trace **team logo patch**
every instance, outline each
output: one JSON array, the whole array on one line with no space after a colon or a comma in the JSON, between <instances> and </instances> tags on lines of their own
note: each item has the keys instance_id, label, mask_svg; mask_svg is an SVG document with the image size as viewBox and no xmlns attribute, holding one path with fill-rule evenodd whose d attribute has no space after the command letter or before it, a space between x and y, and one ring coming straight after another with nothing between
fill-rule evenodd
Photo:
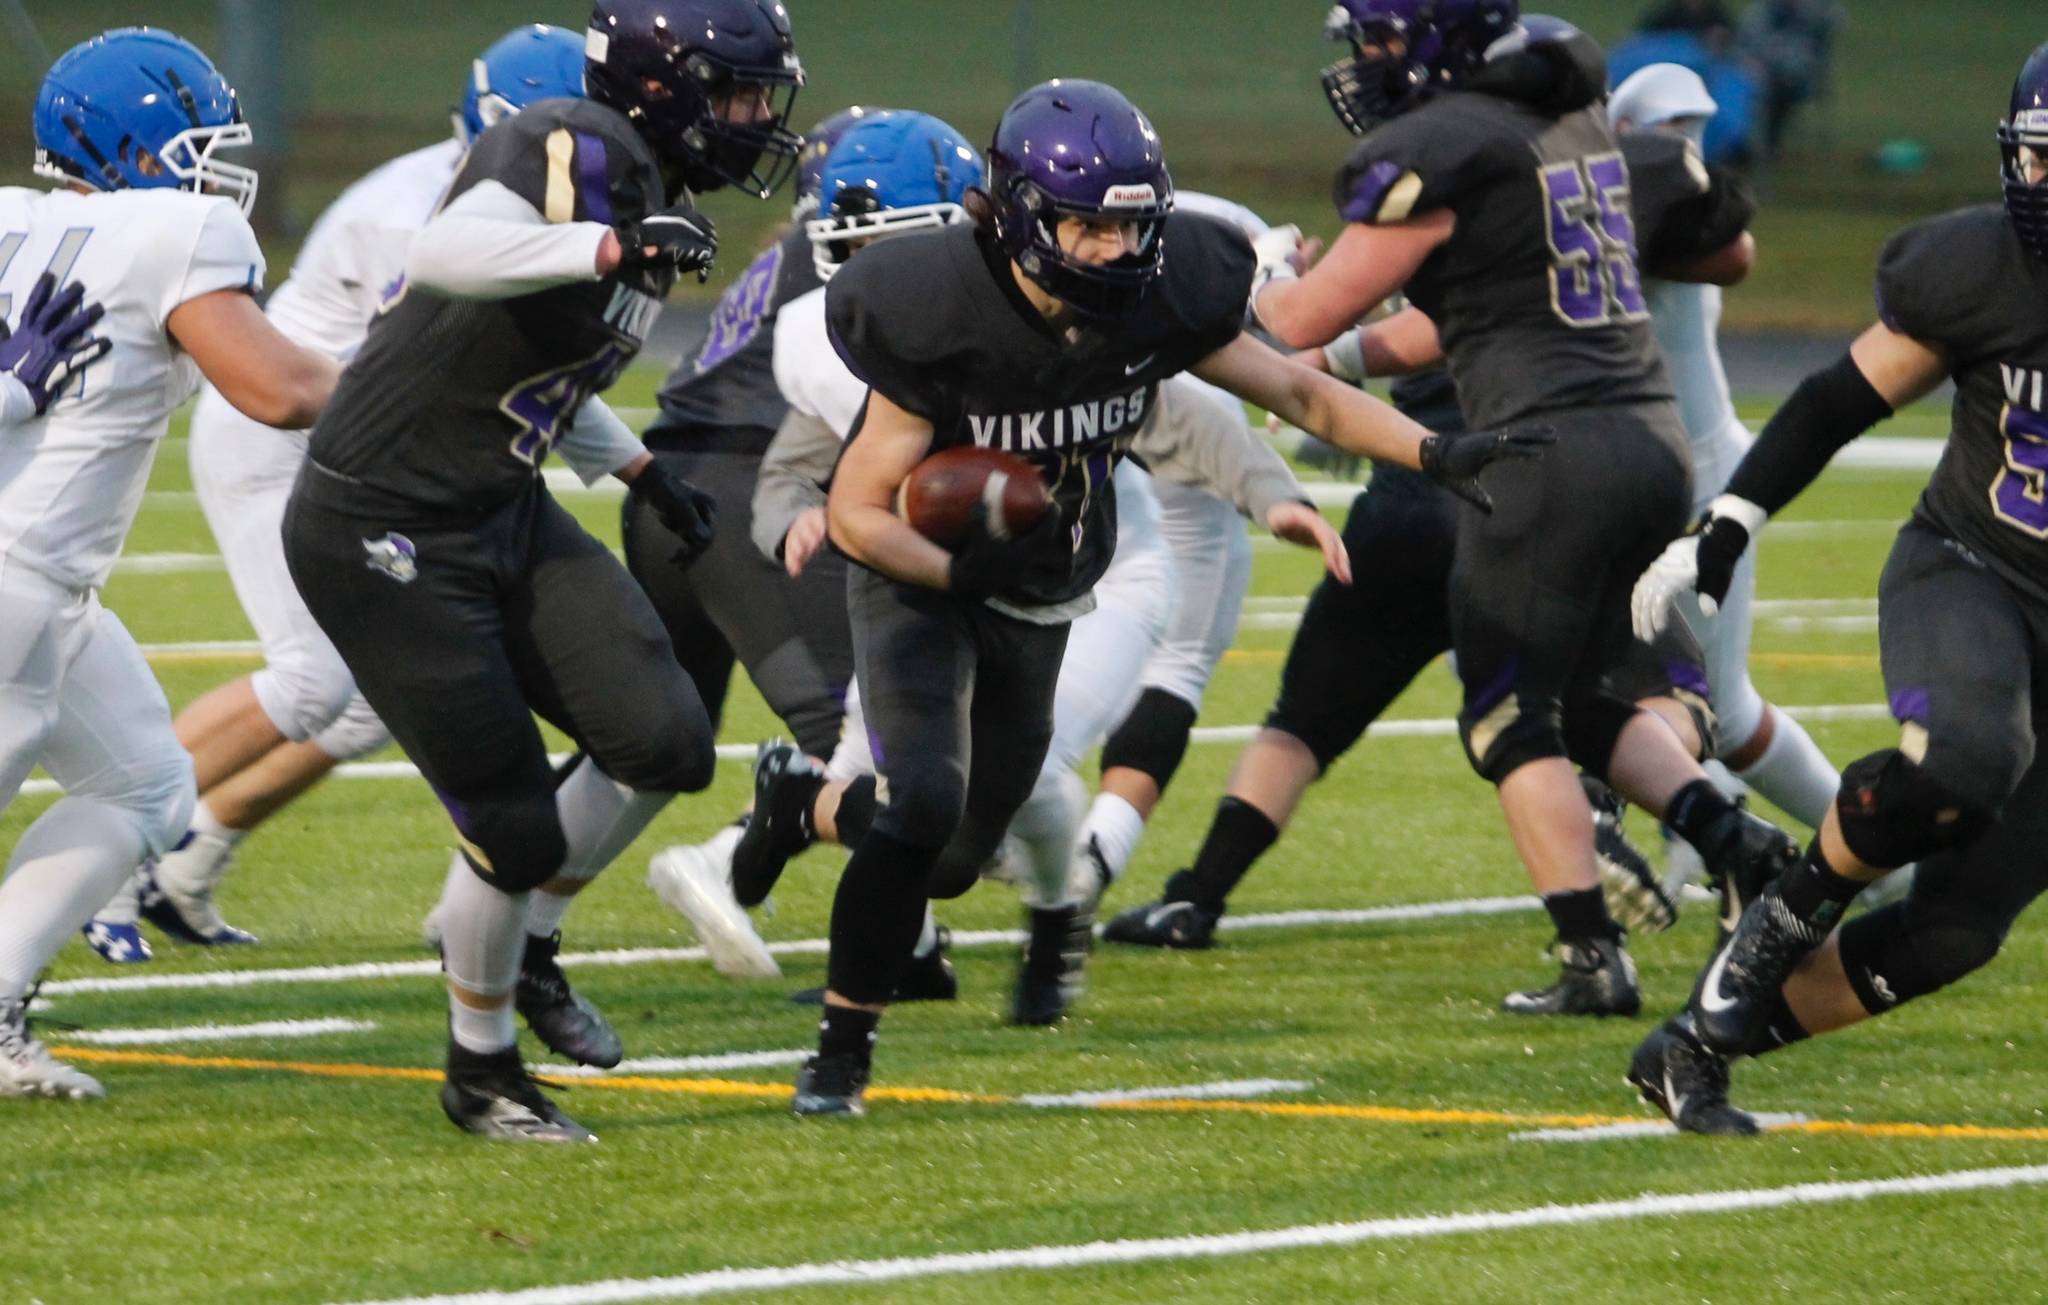
<instances>
[{"instance_id":1,"label":"team logo patch","mask_svg":"<svg viewBox=\"0 0 2048 1305\"><path fill-rule=\"evenodd\" d=\"M389 532L380 539L363 539L362 543L367 555L366 564L370 569L381 572L401 584L409 584L418 577L417 553L414 544L406 537L395 532Z\"/></svg>"}]
</instances>

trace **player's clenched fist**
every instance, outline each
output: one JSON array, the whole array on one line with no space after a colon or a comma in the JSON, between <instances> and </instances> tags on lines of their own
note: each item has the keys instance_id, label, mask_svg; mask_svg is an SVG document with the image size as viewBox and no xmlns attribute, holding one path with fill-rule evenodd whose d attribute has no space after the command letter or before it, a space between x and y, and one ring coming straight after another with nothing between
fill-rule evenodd
<instances>
[{"instance_id":1,"label":"player's clenched fist","mask_svg":"<svg viewBox=\"0 0 2048 1305\"><path fill-rule=\"evenodd\" d=\"M634 222L623 224L616 230L621 252L620 267L671 268L678 272L696 272L700 281L707 279L717 252L717 237L713 221L685 201Z\"/></svg>"}]
</instances>

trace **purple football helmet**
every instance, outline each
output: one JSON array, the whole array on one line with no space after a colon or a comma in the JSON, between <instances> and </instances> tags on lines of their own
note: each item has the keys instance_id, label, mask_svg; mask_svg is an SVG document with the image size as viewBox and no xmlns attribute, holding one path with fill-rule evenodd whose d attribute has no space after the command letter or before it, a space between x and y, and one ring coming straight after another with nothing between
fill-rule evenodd
<instances>
[{"instance_id":1,"label":"purple football helmet","mask_svg":"<svg viewBox=\"0 0 2048 1305\"><path fill-rule=\"evenodd\" d=\"M795 176L792 218L801 222L818 210L822 175L827 157L835 145L856 125L871 118L893 116L898 110L866 105L854 105L833 114L814 125L801 137Z\"/></svg>"},{"instance_id":2,"label":"purple football helmet","mask_svg":"<svg viewBox=\"0 0 2048 1305\"><path fill-rule=\"evenodd\" d=\"M2020 150L2032 151L2048 164L2048 43L2042 44L2026 61L2015 83L2008 116L1997 131L2003 159L2002 178L2005 205L2012 224L2022 243L2037 256L2048 260L2048 181L2029 183Z\"/></svg>"},{"instance_id":3,"label":"purple football helmet","mask_svg":"<svg viewBox=\"0 0 2048 1305\"><path fill-rule=\"evenodd\" d=\"M1456 87L1482 64L1488 46L1514 29L1519 15L1519 0L1341 0L1329 11L1324 35L1350 44L1353 56L1330 65L1322 75L1322 85L1337 116L1354 135L1362 135L1376 123L1408 111L1433 94Z\"/></svg>"},{"instance_id":4,"label":"purple football helmet","mask_svg":"<svg viewBox=\"0 0 2048 1305\"><path fill-rule=\"evenodd\" d=\"M804 73L794 50L787 12L779 0L596 0L587 37L585 75L589 98L619 111L632 121L677 180L697 194L730 184L767 199L793 172L800 141L786 124ZM759 110L739 119L726 117L728 109L753 104Z\"/></svg>"},{"instance_id":5,"label":"purple football helmet","mask_svg":"<svg viewBox=\"0 0 2048 1305\"><path fill-rule=\"evenodd\" d=\"M1055 79L1025 91L1003 112L986 158L996 234L1002 248L1038 287L1085 315L1111 319L1133 311L1164 265L1163 225L1173 206L1173 188L1159 137L1147 118L1120 92L1102 82ZM1058 240L1058 225L1064 217L1138 225L1137 249L1107 264L1092 264L1067 254Z\"/></svg>"}]
</instances>

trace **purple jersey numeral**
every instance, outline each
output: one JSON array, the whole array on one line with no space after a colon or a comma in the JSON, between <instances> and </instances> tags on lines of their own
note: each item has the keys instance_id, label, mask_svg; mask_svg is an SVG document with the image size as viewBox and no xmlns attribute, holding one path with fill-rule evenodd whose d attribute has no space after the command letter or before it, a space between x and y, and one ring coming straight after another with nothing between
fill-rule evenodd
<instances>
[{"instance_id":1,"label":"purple jersey numeral","mask_svg":"<svg viewBox=\"0 0 2048 1305\"><path fill-rule=\"evenodd\" d=\"M2010 404L2006 406L2000 426L2005 439L2005 465L1994 479L1991 495L1994 511L2003 521L2037 538L2048 538L2048 414Z\"/></svg>"},{"instance_id":2,"label":"purple jersey numeral","mask_svg":"<svg viewBox=\"0 0 2048 1305\"><path fill-rule=\"evenodd\" d=\"M1546 166L1539 174L1546 202L1546 231L1552 255L1550 278L1554 311L1568 326L1583 327L1643 319L1647 311L1636 263L1635 230L1628 204L1629 184L1625 162L1617 152Z\"/></svg>"},{"instance_id":3,"label":"purple jersey numeral","mask_svg":"<svg viewBox=\"0 0 2048 1305\"><path fill-rule=\"evenodd\" d=\"M538 464L558 440L562 429L589 396L609 386L632 358L634 351L614 341L603 346L590 358L539 374L516 385L500 402L500 410L523 427L510 444L511 454L527 464Z\"/></svg>"},{"instance_id":4,"label":"purple jersey numeral","mask_svg":"<svg viewBox=\"0 0 2048 1305\"><path fill-rule=\"evenodd\" d=\"M778 243L760 255L718 301L711 318L706 338L694 366L700 375L713 369L744 348L760 329L766 317L779 276L783 254L782 246Z\"/></svg>"}]
</instances>

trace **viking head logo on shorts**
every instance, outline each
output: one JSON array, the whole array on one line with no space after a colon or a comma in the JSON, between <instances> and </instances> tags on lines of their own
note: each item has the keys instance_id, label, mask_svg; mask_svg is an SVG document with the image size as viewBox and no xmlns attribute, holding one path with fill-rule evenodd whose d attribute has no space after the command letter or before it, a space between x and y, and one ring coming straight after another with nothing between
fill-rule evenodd
<instances>
[{"instance_id":1,"label":"viking head logo on shorts","mask_svg":"<svg viewBox=\"0 0 2048 1305\"><path fill-rule=\"evenodd\" d=\"M367 555L366 564L369 568L383 573L401 584L408 584L417 578L418 572L416 548L408 538L394 532L389 532L380 539L364 539L362 543Z\"/></svg>"}]
</instances>

